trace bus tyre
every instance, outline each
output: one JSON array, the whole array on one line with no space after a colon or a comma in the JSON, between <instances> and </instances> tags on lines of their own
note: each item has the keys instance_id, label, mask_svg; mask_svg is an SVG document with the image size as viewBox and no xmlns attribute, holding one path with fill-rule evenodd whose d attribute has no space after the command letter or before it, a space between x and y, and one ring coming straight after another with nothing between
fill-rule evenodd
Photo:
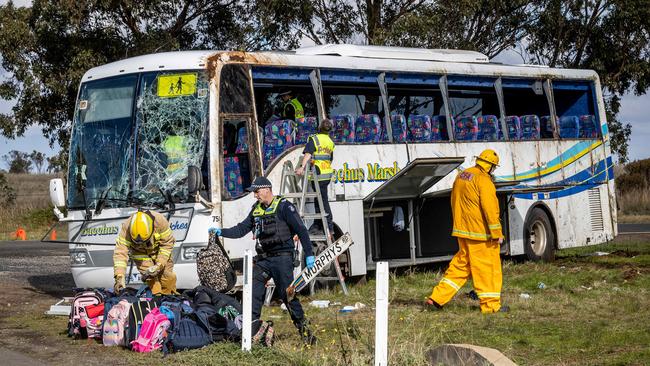
<instances>
[{"instance_id":1,"label":"bus tyre","mask_svg":"<svg viewBox=\"0 0 650 366\"><path fill-rule=\"evenodd\" d=\"M524 247L526 256L529 260L536 261L553 261L555 256L555 234L547 214L542 208L534 208L528 216L524 228Z\"/></svg>"}]
</instances>

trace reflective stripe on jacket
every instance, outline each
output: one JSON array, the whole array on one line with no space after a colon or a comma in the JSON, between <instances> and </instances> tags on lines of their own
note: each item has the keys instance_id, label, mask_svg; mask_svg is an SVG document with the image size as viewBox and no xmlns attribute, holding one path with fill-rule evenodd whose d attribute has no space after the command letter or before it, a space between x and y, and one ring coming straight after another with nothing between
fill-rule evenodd
<instances>
[{"instance_id":1,"label":"reflective stripe on jacket","mask_svg":"<svg viewBox=\"0 0 650 366\"><path fill-rule=\"evenodd\" d=\"M151 211L154 221L154 232L148 241L139 245L133 242L130 237L129 228L131 217L124 221L117 238L113 256L114 268L114 275L125 275L129 257L135 262L151 261L163 268L170 258L175 244L175 240L173 233L167 220L163 215L155 211Z\"/></svg>"},{"instance_id":2,"label":"reflective stripe on jacket","mask_svg":"<svg viewBox=\"0 0 650 366\"><path fill-rule=\"evenodd\" d=\"M335 146L334 141L326 134L320 133L318 134L310 135L309 138L313 140L316 149L312 157L312 164L319 168L319 172L318 180L330 180L333 173L332 164L332 156Z\"/></svg>"},{"instance_id":3,"label":"reflective stripe on jacket","mask_svg":"<svg viewBox=\"0 0 650 366\"><path fill-rule=\"evenodd\" d=\"M174 172L182 167L184 159L187 153L186 150L186 138L183 136L179 136L171 135L166 138L162 145L166 155L167 159L167 165L166 170L170 173Z\"/></svg>"},{"instance_id":4,"label":"reflective stripe on jacket","mask_svg":"<svg viewBox=\"0 0 650 366\"><path fill-rule=\"evenodd\" d=\"M475 166L465 170L457 176L454 182L451 197L453 224L452 236L475 240L497 239L503 237L500 221L499 205L494 184L489 174L479 167Z\"/></svg>"}]
</instances>

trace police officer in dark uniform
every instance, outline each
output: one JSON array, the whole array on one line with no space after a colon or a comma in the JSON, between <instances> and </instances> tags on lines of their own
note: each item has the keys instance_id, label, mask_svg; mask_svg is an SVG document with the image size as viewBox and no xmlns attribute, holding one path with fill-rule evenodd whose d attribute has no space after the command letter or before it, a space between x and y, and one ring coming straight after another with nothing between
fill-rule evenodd
<instances>
[{"instance_id":1,"label":"police officer in dark uniform","mask_svg":"<svg viewBox=\"0 0 650 366\"><path fill-rule=\"evenodd\" d=\"M293 280L294 257L295 251L293 239L294 235L298 235L306 258L306 265L310 268L314 266L315 259L313 255L312 246L307 230L294 205L280 196L273 196L271 181L264 177L257 177L248 190L253 191L258 202L253 206L248 216L240 223L234 227L221 229L217 228L209 228L210 232L228 238L240 238L252 231L257 242L256 247L257 255L254 260L253 275L253 290L252 317L253 321L260 318L267 282L272 278L279 291L282 300L290 311L290 315L294 324L298 329L303 341L307 344L315 344L316 338L311 333L300 302L296 297L288 302L286 290ZM253 335L257 332L260 322L254 322L253 329Z\"/></svg>"}]
</instances>

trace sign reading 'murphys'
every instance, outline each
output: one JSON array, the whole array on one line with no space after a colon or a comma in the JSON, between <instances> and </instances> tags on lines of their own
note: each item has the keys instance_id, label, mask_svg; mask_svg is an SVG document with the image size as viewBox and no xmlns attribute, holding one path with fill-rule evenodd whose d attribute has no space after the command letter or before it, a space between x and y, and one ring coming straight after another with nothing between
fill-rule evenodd
<instances>
[{"instance_id":1,"label":"sign reading 'murphys'","mask_svg":"<svg viewBox=\"0 0 650 366\"><path fill-rule=\"evenodd\" d=\"M317 255L315 259L315 265L311 268L305 268L298 277L297 276L286 291L291 295L297 291L300 291L324 269L330 265L338 256L346 251L353 243L353 242L349 233L346 233L326 249Z\"/></svg>"}]
</instances>

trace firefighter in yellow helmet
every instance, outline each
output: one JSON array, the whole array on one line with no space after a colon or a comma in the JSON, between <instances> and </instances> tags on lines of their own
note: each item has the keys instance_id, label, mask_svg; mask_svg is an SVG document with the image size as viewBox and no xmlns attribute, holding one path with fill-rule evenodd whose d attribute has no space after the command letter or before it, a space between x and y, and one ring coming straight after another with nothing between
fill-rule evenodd
<instances>
[{"instance_id":1,"label":"firefighter in yellow helmet","mask_svg":"<svg viewBox=\"0 0 650 366\"><path fill-rule=\"evenodd\" d=\"M163 215L154 211L139 211L130 216L123 224L117 239L113 256L115 285L114 289L116 293L125 288L125 279L129 257L133 260L144 281L154 294L172 294L176 292L176 275L173 270L173 263L171 255L175 242L173 234L168 221Z\"/></svg>"},{"instance_id":2,"label":"firefighter in yellow helmet","mask_svg":"<svg viewBox=\"0 0 650 366\"><path fill-rule=\"evenodd\" d=\"M500 159L494 150L486 149L476 159L476 165L461 172L455 179L451 196L453 227L452 235L458 238L459 251L454 256L440 283L435 287L427 300L428 304L440 308L452 299L469 278L473 279L474 288L479 299L482 313L508 312L508 307L502 307L500 301L502 282L502 272L500 260L500 245L504 239L500 222L499 204L491 174L498 165Z\"/></svg>"}]
</instances>

